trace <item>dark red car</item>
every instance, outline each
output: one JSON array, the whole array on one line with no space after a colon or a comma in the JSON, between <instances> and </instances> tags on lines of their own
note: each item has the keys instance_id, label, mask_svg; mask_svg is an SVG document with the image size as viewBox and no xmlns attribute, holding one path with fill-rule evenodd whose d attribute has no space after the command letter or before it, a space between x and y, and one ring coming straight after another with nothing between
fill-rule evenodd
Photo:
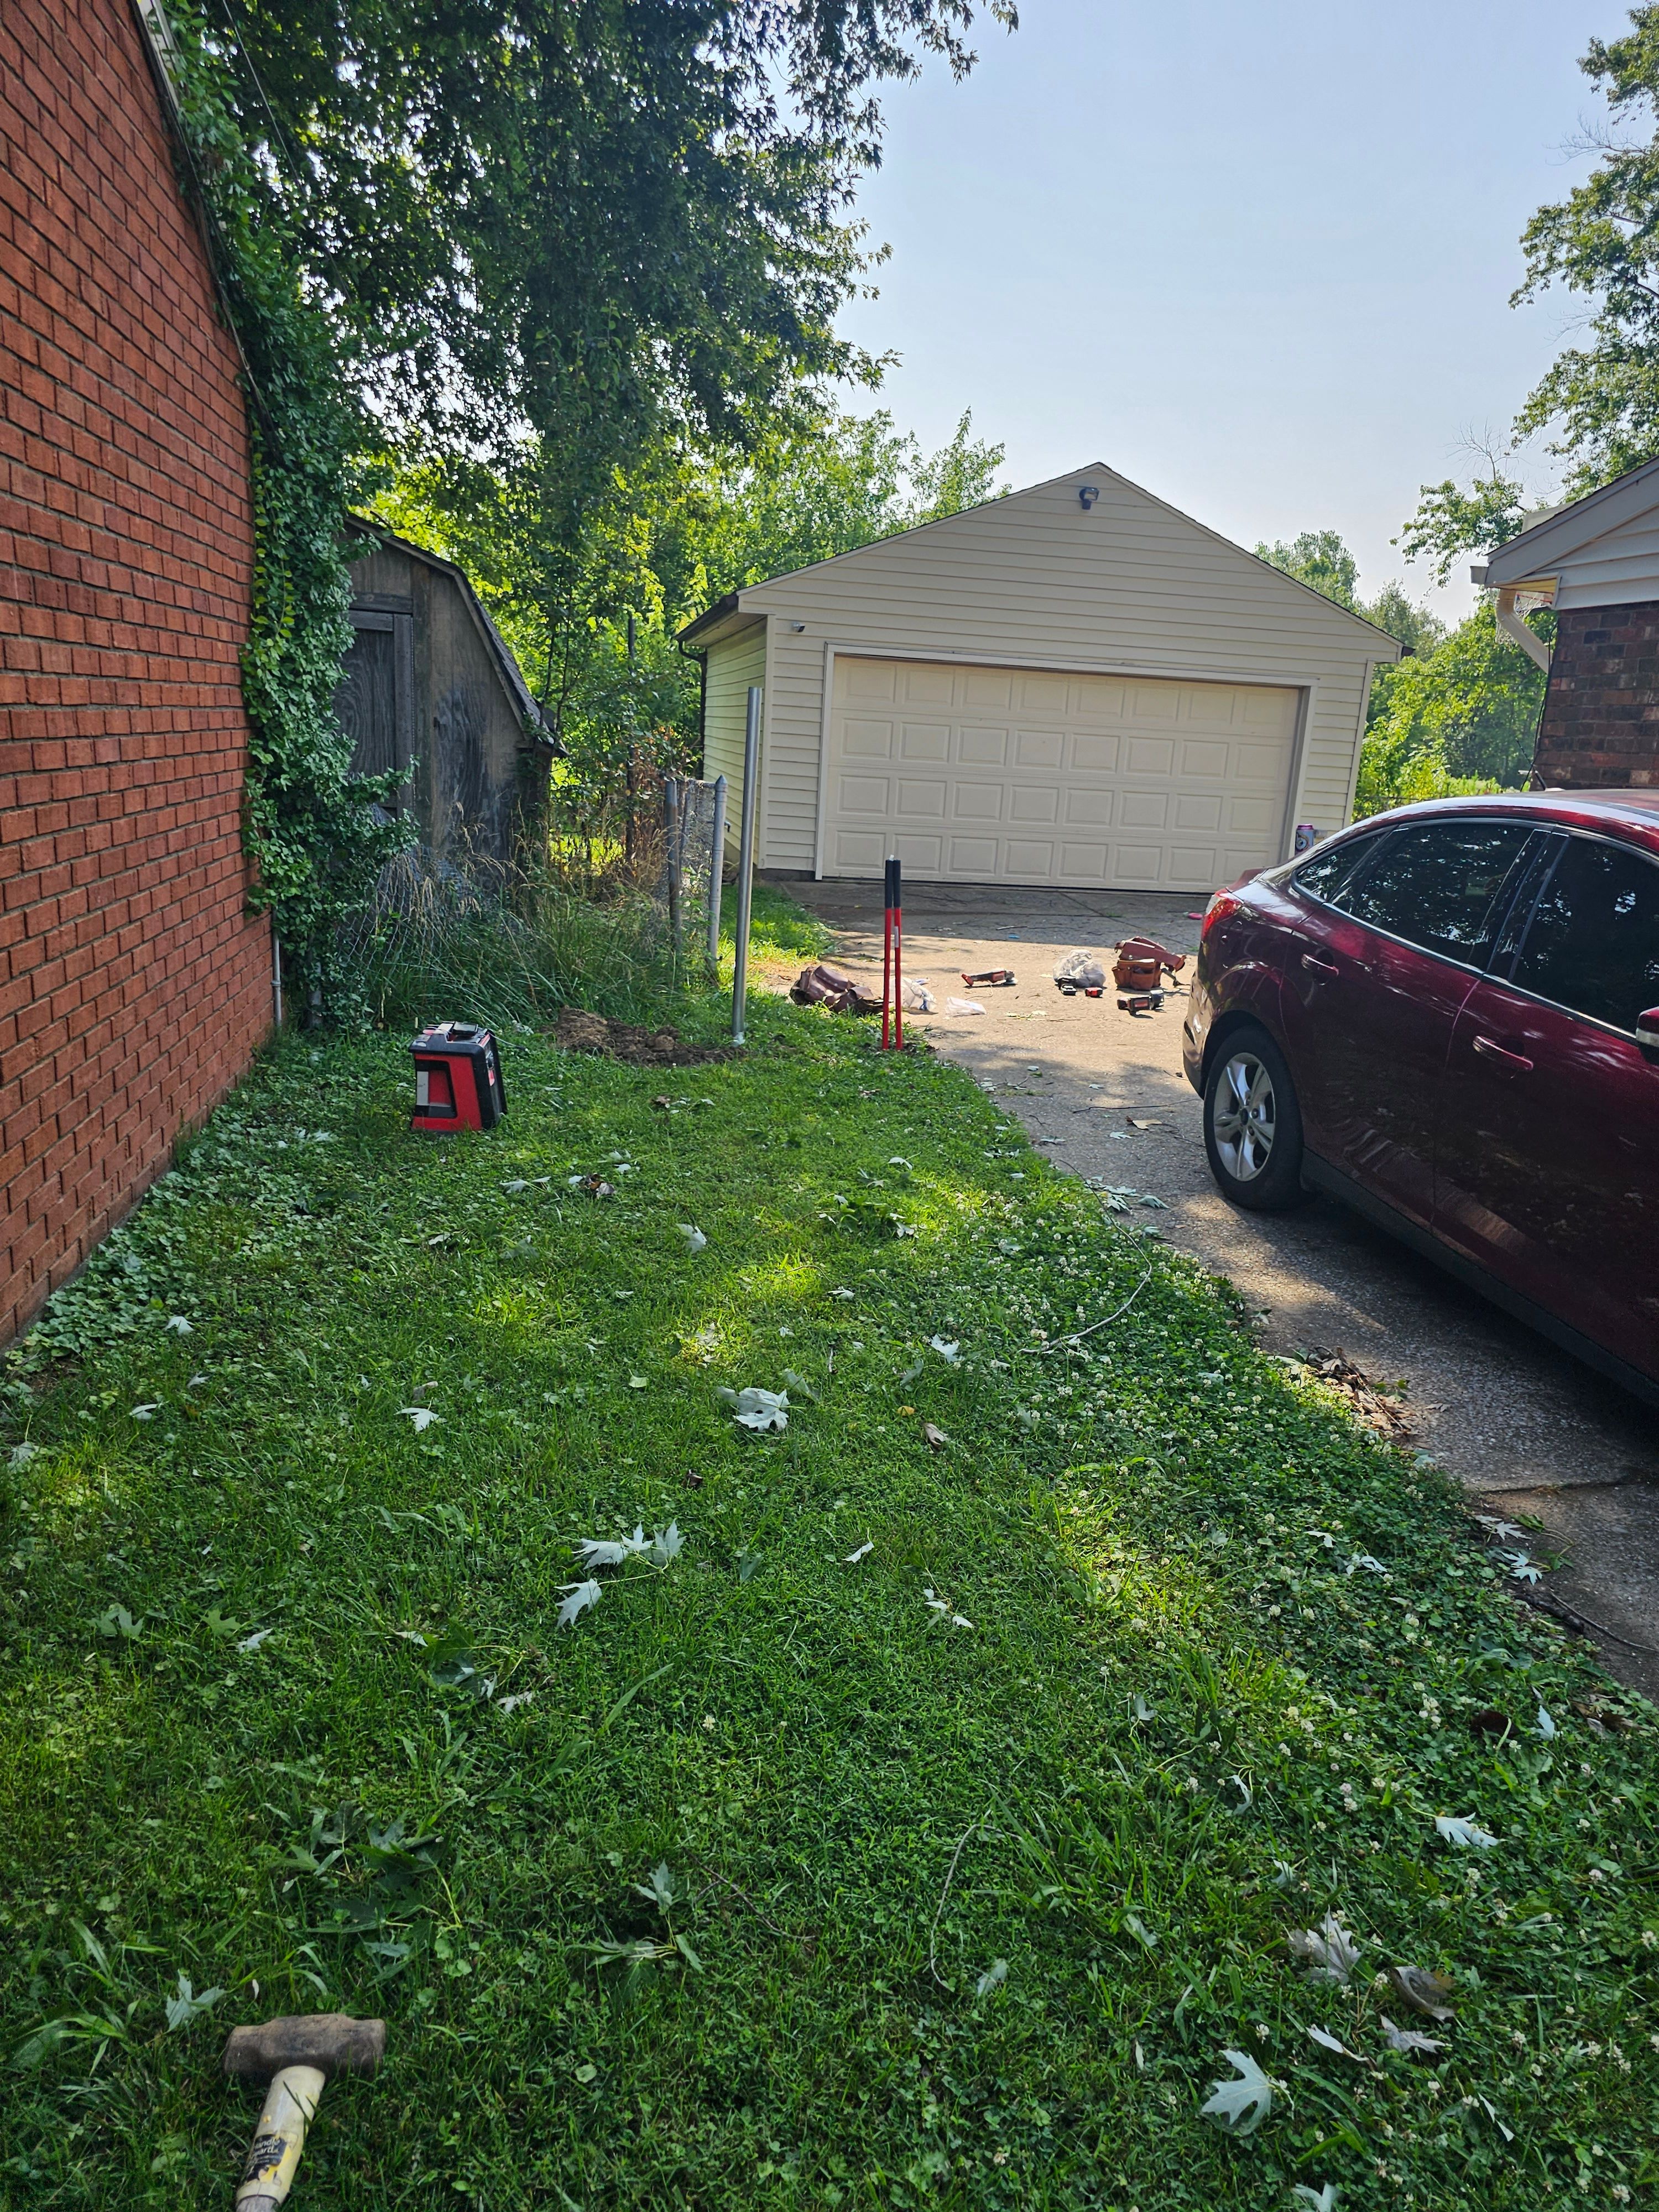
<instances>
[{"instance_id":1,"label":"dark red car","mask_svg":"<svg viewBox=\"0 0 1659 2212\"><path fill-rule=\"evenodd\" d=\"M1287 1207L1310 1186L1346 1200L1627 1387L1659 1402L1659 791L1613 790L1432 801L1364 821L1296 860L1217 892L1206 914L1183 1043L1187 1076L1203 1097L1206 1146L1215 1177L1230 1200L1258 1210Z\"/></svg>"}]
</instances>

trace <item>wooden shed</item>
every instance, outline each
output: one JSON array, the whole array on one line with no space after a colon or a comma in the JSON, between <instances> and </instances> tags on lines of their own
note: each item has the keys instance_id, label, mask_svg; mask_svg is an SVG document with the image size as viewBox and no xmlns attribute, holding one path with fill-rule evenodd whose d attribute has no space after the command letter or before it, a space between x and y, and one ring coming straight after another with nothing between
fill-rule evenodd
<instances>
[{"instance_id":1,"label":"wooden shed","mask_svg":"<svg viewBox=\"0 0 1659 2212\"><path fill-rule=\"evenodd\" d=\"M462 569L368 521L362 521L365 550L350 564L354 641L344 662L335 707L353 742L352 769L363 774L417 764L402 805L416 818L421 842L441 860L508 868L544 819L550 763L557 750L517 663Z\"/></svg>"},{"instance_id":2,"label":"wooden shed","mask_svg":"<svg viewBox=\"0 0 1659 2212\"><path fill-rule=\"evenodd\" d=\"M1395 640L1098 464L726 597L681 634L685 646L705 653L705 774L727 775L738 818L746 688L764 691L757 849L763 865L777 873L873 878L893 852L913 878L1201 891L1288 855L1299 821L1328 836L1349 819L1373 667L1400 657Z\"/></svg>"}]
</instances>

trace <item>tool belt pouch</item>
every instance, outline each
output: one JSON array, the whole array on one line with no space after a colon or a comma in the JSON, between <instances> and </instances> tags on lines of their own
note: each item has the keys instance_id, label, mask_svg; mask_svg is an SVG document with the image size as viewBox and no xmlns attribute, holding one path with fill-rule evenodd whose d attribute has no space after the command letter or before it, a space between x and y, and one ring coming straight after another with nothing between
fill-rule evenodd
<instances>
[{"instance_id":1,"label":"tool belt pouch","mask_svg":"<svg viewBox=\"0 0 1659 2212\"><path fill-rule=\"evenodd\" d=\"M1114 983L1120 991L1139 993L1158 988L1162 979L1162 964L1155 954L1148 955L1126 946L1121 949L1112 972Z\"/></svg>"}]
</instances>

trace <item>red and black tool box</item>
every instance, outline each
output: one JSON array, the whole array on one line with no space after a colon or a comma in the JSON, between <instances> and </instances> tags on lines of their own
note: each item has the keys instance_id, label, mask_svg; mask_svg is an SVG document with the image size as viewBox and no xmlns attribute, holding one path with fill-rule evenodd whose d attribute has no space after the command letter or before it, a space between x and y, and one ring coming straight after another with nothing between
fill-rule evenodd
<instances>
[{"instance_id":1,"label":"red and black tool box","mask_svg":"<svg viewBox=\"0 0 1659 2212\"><path fill-rule=\"evenodd\" d=\"M506 1111L503 1079L497 1046L491 1032L476 1024L453 1021L432 1026L415 1039L410 1048L415 1066L416 1101L410 1128L437 1133L461 1127L484 1130L494 1127Z\"/></svg>"}]
</instances>

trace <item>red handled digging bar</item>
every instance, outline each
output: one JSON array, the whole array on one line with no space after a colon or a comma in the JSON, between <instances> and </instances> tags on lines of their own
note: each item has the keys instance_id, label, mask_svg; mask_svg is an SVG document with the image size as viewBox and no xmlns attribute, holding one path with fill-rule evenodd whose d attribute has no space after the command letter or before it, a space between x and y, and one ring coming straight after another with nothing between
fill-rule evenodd
<instances>
[{"instance_id":1,"label":"red handled digging bar","mask_svg":"<svg viewBox=\"0 0 1659 2212\"><path fill-rule=\"evenodd\" d=\"M882 1048L902 1048L902 903L901 865L897 856L891 856L884 862L884 976Z\"/></svg>"}]
</instances>

